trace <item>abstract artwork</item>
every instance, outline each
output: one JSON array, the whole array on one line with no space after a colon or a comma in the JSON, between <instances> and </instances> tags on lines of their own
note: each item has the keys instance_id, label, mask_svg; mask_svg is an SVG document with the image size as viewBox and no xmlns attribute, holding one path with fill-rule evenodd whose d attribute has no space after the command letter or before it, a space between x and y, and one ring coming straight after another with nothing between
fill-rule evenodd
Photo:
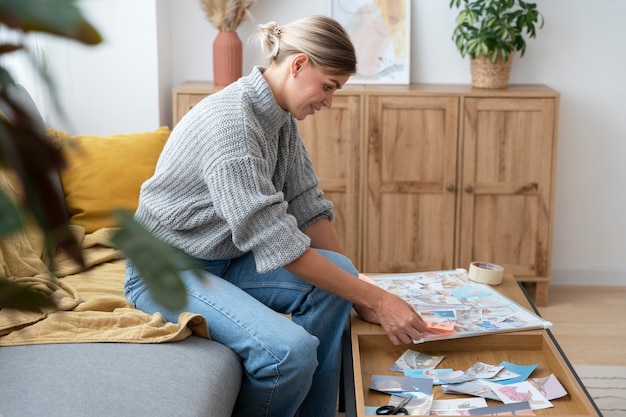
<instances>
[{"instance_id":1,"label":"abstract artwork","mask_svg":"<svg viewBox=\"0 0 626 417\"><path fill-rule=\"evenodd\" d=\"M411 4L410 0L331 0L331 15L343 25L350 35L355 46L357 58L357 73L351 77L349 83L356 84L410 84L410 38L411 26L410 21L411 13L410 8Z\"/></svg>"}]
</instances>

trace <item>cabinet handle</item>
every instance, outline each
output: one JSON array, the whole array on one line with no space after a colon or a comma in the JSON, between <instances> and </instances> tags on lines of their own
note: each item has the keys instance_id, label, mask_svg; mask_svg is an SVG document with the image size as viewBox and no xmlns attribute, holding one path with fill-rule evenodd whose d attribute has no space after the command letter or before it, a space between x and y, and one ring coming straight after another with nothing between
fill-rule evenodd
<instances>
[{"instance_id":1,"label":"cabinet handle","mask_svg":"<svg viewBox=\"0 0 626 417\"><path fill-rule=\"evenodd\" d=\"M474 189L473 189L472 185L468 185L470 184L466 185L464 190L465 190L466 193L473 193Z\"/></svg>"},{"instance_id":2,"label":"cabinet handle","mask_svg":"<svg viewBox=\"0 0 626 417\"><path fill-rule=\"evenodd\" d=\"M446 185L446 191L451 192L457 191L456 190L456 186L454 184L450 183L449 183L447 184Z\"/></svg>"}]
</instances>

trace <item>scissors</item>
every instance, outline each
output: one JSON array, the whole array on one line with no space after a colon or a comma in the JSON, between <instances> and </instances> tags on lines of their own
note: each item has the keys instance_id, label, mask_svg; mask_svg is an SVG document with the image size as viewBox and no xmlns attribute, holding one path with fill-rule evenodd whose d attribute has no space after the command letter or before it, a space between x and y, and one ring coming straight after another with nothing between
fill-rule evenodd
<instances>
[{"instance_id":1,"label":"scissors","mask_svg":"<svg viewBox=\"0 0 626 417\"><path fill-rule=\"evenodd\" d=\"M403 407L410 402L411 398L409 395L408 397L404 397L402 401L396 406L389 405L378 407L376 411L376 415L397 415L401 414L405 415L409 415L408 410Z\"/></svg>"}]
</instances>

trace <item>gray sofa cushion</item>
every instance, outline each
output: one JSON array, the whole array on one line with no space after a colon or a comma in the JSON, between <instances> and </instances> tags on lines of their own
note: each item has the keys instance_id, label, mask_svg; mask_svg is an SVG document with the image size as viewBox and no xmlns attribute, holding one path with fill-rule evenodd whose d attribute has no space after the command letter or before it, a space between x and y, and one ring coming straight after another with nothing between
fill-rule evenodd
<instances>
[{"instance_id":1,"label":"gray sofa cushion","mask_svg":"<svg viewBox=\"0 0 626 417\"><path fill-rule=\"evenodd\" d=\"M159 344L131 344L109 343L59 344L6 347L0 348L0 417L57 417L79 416L102 417L112 416L155 417L183 416L187 417L230 416L241 384L242 368L238 356L218 342L192 336L180 342Z\"/></svg>"}]
</instances>

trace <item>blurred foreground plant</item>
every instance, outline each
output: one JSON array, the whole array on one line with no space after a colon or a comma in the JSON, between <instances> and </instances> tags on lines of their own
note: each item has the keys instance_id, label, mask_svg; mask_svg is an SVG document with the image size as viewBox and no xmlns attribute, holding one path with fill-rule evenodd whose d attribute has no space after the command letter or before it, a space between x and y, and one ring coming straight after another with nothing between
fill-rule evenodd
<instances>
[{"instance_id":1,"label":"blurred foreground plant","mask_svg":"<svg viewBox=\"0 0 626 417\"><path fill-rule=\"evenodd\" d=\"M0 99L13 116L11 122L0 116L0 168L7 169L15 173L23 190L25 200L16 203L0 189L0 240L25 229L24 217L32 217L43 234L47 259L53 260L57 250L63 251L79 264L84 265L80 246L70 232L63 192L53 185L52 174L64 168L65 162L59 149L52 145L25 109L8 92L15 82L9 71L0 64ZM134 220L130 213L117 212L121 227L112 240L116 247L124 252L137 266L156 301L168 308L174 310L183 308L186 303L186 295L177 271L186 261L174 248L158 240ZM87 45L96 45L102 42L101 35L85 18L76 4L77 0L0 0L0 24L26 36L27 32L42 32L74 40ZM54 305L52 299L45 294L12 281L0 271L0 309L7 308L35 311ZM0 56L18 51L30 52L24 42L0 42ZM59 106L52 81L44 71L39 70L38 74L46 83L51 94L50 100Z\"/></svg>"}]
</instances>

